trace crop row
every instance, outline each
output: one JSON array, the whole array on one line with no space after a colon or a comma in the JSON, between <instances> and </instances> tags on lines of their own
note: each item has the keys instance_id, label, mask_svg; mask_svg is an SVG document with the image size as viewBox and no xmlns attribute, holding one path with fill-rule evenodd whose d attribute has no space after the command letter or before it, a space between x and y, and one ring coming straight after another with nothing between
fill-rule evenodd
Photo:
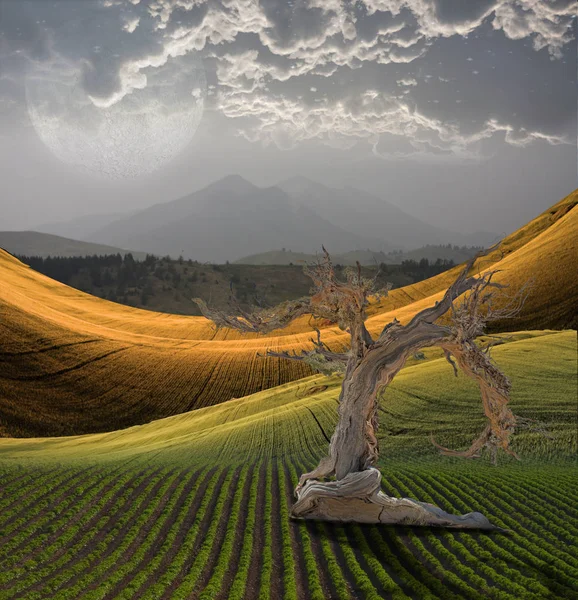
<instances>
[{"instance_id":1,"label":"crop row","mask_svg":"<svg viewBox=\"0 0 578 600\"><path fill-rule=\"evenodd\" d=\"M136 486L132 492L126 493L124 489L114 500L115 513L111 515L103 506L102 501L111 500L112 490L101 498L101 502L93 509L94 517L90 518L88 527L65 529L54 544L43 548L35 557L35 562L45 566L34 569L28 576L18 580L17 584L10 590L10 597L17 593L24 593L28 599L40 595L40 589L54 597L63 585L80 571L92 567L95 559L106 549L107 543L116 535L116 531L110 531L111 527L133 520L146 497L144 494L150 494L161 479L150 478L143 473L135 480ZM88 545L90 549L87 556L84 550ZM115 517L120 513L120 519Z\"/></svg>"},{"instance_id":2,"label":"crop row","mask_svg":"<svg viewBox=\"0 0 578 600\"><path fill-rule=\"evenodd\" d=\"M576 582L563 570L568 567L551 554L549 545L544 538L536 537L531 543L528 539L529 534L526 529L520 529L518 513L514 519L509 511L501 510L502 500L500 496L480 493L475 485L459 485L459 475L450 478L441 473L427 479L431 486L438 489L437 502L448 498L457 509L466 512L470 509L463 499L485 511L499 525L512 528L514 535L483 535L478 538L481 544L491 555L491 559L486 554L482 555L492 566L501 565L505 570L504 578L498 580L500 587L508 589L508 582L515 581L527 590L524 595L518 590L518 597L529 597L542 598L552 586L559 590L561 597L567 597ZM419 476L413 472L405 476L406 481L418 496L427 496L427 492L419 483ZM555 577L549 577L546 588L537 580L548 572ZM471 541L472 536L461 534L462 539ZM517 572L509 568L512 563L518 567Z\"/></svg>"},{"instance_id":3,"label":"crop row","mask_svg":"<svg viewBox=\"0 0 578 600\"><path fill-rule=\"evenodd\" d=\"M478 565L476 561L471 560L472 555L464 545L445 530L427 531L418 542L414 537L413 544L421 544L423 552L428 552L440 560L447 570L450 565L457 578L447 578L457 588L462 588L462 593L468 597L475 598L477 594L483 594L486 598L507 599L512 600L516 598L530 598L524 589L518 586L512 586L509 581L493 568L493 565L482 562ZM432 497L428 492L427 486L415 483L415 488L419 490L419 498L425 501L436 503L436 498ZM401 476L392 478L402 495L407 496L412 495L409 488L404 484L405 477ZM501 589L497 589L497 583Z\"/></svg>"},{"instance_id":4,"label":"crop row","mask_svg":"<svg viewBox=\"0 0 578 600\"><path fill-rule=\"evenodd\" d=\"M500 559L496 553L497 545L494 541L493 536L484 535L479 537L480 543L477 542L476 537L465 533L456 533L442 530L439 534L441 540L462 560L472 566L487 579L509 593L515 598L540 598L549 592L540 582L530 580L524 577L516 570L509 567L509 562L514 555L507 555L506 560ZM413 474L410 482L419 492L420 496L433 502L440 502L444 500L444 489L438 490L435 481L431 483L418 475ZM504 593L493 590L493 595ZM403 480L408 478L400 476Z\"/></svg>"},{"instance_id":5,"label":"crop row","mask_svg":"<svg viewBox=\"0 0 578 600\"><path fill-rule=\"evenodd\" d=\"M148 594L159 593L177 586L178 578L184 569L185 562L192 543L198 538L216 489L224 480L224 474L213 469L203 474L200 485L187 490L183 503L179 497L169 517L168 530L162 524L150 547L142 556L138 555L127 566L127 572L122 586L118 591L118 598L138 598Z\"/></svg>"},{"instance_id":6,"label":"crop row","mask_svg":"<svg viewBox=\"0 0 578 600\"><path fill-rule=\"evenodd\" d=\"M81 467L39 471L34 479L19 471L3 468L0 480L4 482L0 528L0 598L12 598L66 600L73 597L85 600L184 598L227 600L282 598L286 600L335 598L339 600L392 598L433 600L446 597L498 600L541 600L545 598L574 598L578 592L578 560L571 544L577 529L570 523L563 532L566 494L574 487L568 476L550 497L548 493L551 477L540 478L541 470L511 471L484 472L480 477L465 469L433 469L427 466L391 467L383 478L388 493L425 500L453 512L483 511L494 522L513 532L492 534L430 528L345 525L290 520L292 493L300 473L310 469L317 460L314 445L304 445L302 452L289 457L236 466L192 468L139 466ZM294 422L294 434L300 438L311 433ZM257 443L262 431L245 432ZM13 501L6 502L5 490Z\"/></svg>"},{"instance_id":7,"label":"crop row","mask_svg":"<svg viewBox=\"0 0 578 600\"><path fill-rule=\"evenodd\" d=\"M79 497L73 492L66 501L56 506L49 502L50 509L45 511L41 516L36 510L30 511L37 515L29 520L26 527L18 530L9 542L3 544L2 548L7 558L2 566L5 570L2 576L2 581L11 577L10 565L26 565L33 566L41 551L56 546L60 546L60 552L64 546L62 542L69 531L83 523L86 528L90 525L90 520L98 501L111 492L118 495L126 492L126 485L129 480L127 476L123 477L119 474L112 474L102 478L96 478L92 485L88 485Z\"/></svg>"},{"instance_id":8,"label":"crop row","mask_svg":"<svg viewBox=\"0 0 578 600\"><path fill-rule=\"evenodd\" d=\"M153 554L151 551L154 544L162 535L165 524L172 525L172 518L176 506L185 499L191 497L199 487L202 480L203 472L182 472L176 476L171 475L157 494L157 499L144 508L143 513L144 523L134 535L127 534L124 540L108 558L96 565L95 569L91 570L84 579L84 589L81 581L77 581L78 598L92 598L115 597L125 589L125 582L129 581L133 575L148 564L147 558Z\"/></svg>"},{"instance_id":9,"label":"crop row","mask_svg":"<svg viewBox=\"0 0 578 600\"><path fill-rule=\"evenodd\" d=\"M127 553L134 537L146 528L156 508L156 499L163 496L170 488L178 474L174 473L163 473L158 479L142 491L127 511L130 515L126 519L124 514L113 523L109 530L108 535L103 536L101 531L97 533L99 544L90 544L94 550L75 562L73 567L63 567L60 571L58 579L60 586L54 593L54 600L64 600L71 597L78 598L84 593L90 595L92 582L107 578L112 569L117 574L121 569L122 559Z\"/></svg>"}]
</instances>

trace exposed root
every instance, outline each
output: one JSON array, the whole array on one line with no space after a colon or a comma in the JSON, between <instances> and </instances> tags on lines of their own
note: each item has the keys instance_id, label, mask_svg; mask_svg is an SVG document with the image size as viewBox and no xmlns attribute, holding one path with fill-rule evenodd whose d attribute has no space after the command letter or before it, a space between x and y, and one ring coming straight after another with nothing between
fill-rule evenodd
<instances>
[{"instance_id":1,"label":"exposed root","mask_svg":"<svg viewBox=\"0 0 578 600\"><path fill-rule=\"evenodd\" d=\"M380 489L381 475L377 469L370 468L363 471L351 473L339 481L325 482L309 480L297 494L298 498L292 509L292 517L300 519L313 519L340 522L353 522L373 524L387 524L433 526L467 529L502 530L490 523L486 517L477 511L461 515L453 515L431 504L407 498L396 498L385 495Z\"/></svg>"},{"instance_id":2,"label":"exposed root","mask_svg":"<svg viewBox=\"0 0 578 600\"><path fill-rule=\"evenodd\" d=\"M295 495L298 497L304 485L310 480L317 478L323 478L331 476L334 472L335 468L335 459L330 456L327 456L322 459L316 468L313 471L300 475L299 482L294 491Z\"/></svg>"}]
</instances>

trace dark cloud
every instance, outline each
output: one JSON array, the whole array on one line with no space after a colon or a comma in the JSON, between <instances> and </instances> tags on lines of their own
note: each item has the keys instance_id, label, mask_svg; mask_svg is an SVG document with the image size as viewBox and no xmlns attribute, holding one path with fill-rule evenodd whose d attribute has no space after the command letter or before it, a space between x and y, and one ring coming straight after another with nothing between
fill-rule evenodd
<instances>
[{"instance_id":1,"label":"dark cloud","mask_svg":"<svg viewBox=\"0 0 578 600\"><path fill-rule=\"evenodd\" d=\"M276 0L260 0L260 6L263 13L270 25L265 28L265 32L278 48L289 49L294 48L296 43L307 43L307 41L322 38L330 19L327 13L319 7L311 8L307 0L297 0L293 2L280 2Z\"/></svg>"},{"instance_id":2,"label":"dark cloud","mask_svg":"<svg viewBox=\"0 0 578 600\"><path fill-rule=\"evenodd\" d=\"M516 130L526 129L554 136L568 136L576 117L576 52L569 45L561 60L551 60L546 51L535 52L531 44L507 39L488 24L467 40L455 37L441 40L431 48L426 58L415 63L409 70L419 83L409 90L409 96L424 113L445 122L457 122L464 134L472 134L485 122L492 119L511 126Z\"/></svg>"},{"instance_id":3,"label":"dark cloud","mask_svg":"<svg viewBox=\"0 0 578 600\"><path fill-rule=\"evenodd\" d=\"M357 2L336 0L208 0L199 3L186 0L100 0L68 1L25 0L3 2L0 49L3 71L0 89L4 113L23 100L18 87L30 64L64 62L80 69L82 89L97 108L109 108L156 80L153 73L176 61L186 71L187 57L201 55L206 59L213 108L230 119L232 131L252 141L288 148L310 139L348 148L359 142L361 147L380 156L399 154L422 156L428 152L471 159L479 154L485 140L493 137L514 145L568 142L567 128L574 120L575 53L571 41L576 36L571 3L560 0L537 2L533 0L362 0ZM397 153L383 150L402 137L406 140ZM379 136L391 136L385 144Z\"/></svg>"}]
</instances>

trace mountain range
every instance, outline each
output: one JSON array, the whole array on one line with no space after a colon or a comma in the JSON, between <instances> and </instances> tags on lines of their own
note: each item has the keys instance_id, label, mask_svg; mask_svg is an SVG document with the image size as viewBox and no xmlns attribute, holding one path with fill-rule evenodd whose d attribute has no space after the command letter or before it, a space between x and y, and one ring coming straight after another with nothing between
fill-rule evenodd
<instances>
[{"instance_id":1,"label":"mountain range","mask_svg":"<svg viewBox=\"0 0 578 600\"><path fill-rule=\"evenodd\" d=\"M214 262L234 261L247 256L282 248L307 253L317 253L323 244L333 253L370 249L379 252L387 252L397 249L410 249L430 244L489 245L497 237L489 232L467 235L443 230L406 213L398 207L378 197L350 187L335 189L299 176L270 187L258 187L238 175L231 175L177 200L156 204L145 209L124 215L99 215L90 227L90 219L86 217L68 222L42 226L40 230L92 242L162 255Z\"/></svg>"}]
</instances>

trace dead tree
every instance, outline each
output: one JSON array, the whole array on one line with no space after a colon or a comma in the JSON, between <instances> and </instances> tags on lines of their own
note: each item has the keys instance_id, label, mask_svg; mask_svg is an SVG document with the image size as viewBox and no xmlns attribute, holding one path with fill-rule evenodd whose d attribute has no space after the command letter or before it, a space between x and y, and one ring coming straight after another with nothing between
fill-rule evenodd
<instances>
[{"instance_id":1,"label":"dead tree","mask_svg":"<svg viewBox=\"0 0 578 600\"><path fill-rule=\"evenodd\" d=\"M364 325L370 297L387 295L388 289L376 292L376 280L362 277L360 265L346 270L346 281L338 280L329 253L323 247L324 257L315 264L304 268L315 284L310 297L284 303L274 309L246 312L236 303L237 317L211 309L201 300L195 299L204 315L219 327L229 327L245 332L267 333L283 327L297 317L307 314L330 321L350 334L350 348L343 352L335 352L322 342L319 329L316 340L312 338L313 350L294 353L267 351L268 356L304 361L322 372L342 372L344 377L339 399L338 422L330 442L329 452L312 472L302 474L295 490L297 500L292 509L292 517L340 521L432 525L465 528L494 528L485 517L477 512L464 515L451 515L432 505L409 499L392 498L381 492L381 473L375 467L378 458L377 419L378 397L404 365L407 359L424 347L441 346L456 375L459 369L478 383L488 424L468 450L459 452L438 446L444 454L471 458L479 456L485 447L495 459L498 449L516 457L508 445L517 420L508 406L510 381L490 360L489 354L475 343L475 338L482 334L487 320L515 315L523 298L519 295L501 309L494 306L494 291L505 286L493 281L494 270L474 277L469 274L479 254L468 262L440 301L415 315L408 324L403 325L395 319L384 328L375 340Z\"/></svg>"}]
</instances>

